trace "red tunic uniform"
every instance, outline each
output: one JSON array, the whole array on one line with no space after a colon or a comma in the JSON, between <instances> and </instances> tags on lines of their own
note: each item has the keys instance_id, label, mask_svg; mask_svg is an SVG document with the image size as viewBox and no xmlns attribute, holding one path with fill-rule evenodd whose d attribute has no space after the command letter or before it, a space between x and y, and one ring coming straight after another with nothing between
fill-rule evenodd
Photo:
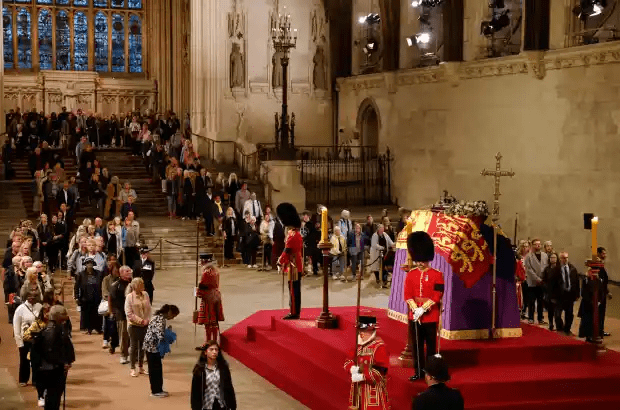
<instances>
[{"instance_id":1,"label":"red tunic uniform","mask_svg":"<svg viewBox=\"0 0 620 410\"><path fill-rule=\"evenodd\" d=\"M444 281L442 273L440 271L430 268L423 272L417 268L409 271L405 279L404 292L404 298L409 305L409 320L413 320L413 310L417 307L423 307L426 312L419 319L420 323L439 322L439 303L442 297Z\"/></svg>"},{"instance_id":2,"label":"red tunic uniform","mask_svg":"<svg viewBox=\"0 0 620 410\"><path fill-rule=\"evenodd\" d=\"M288 281L295 281L300 280L303 273L302 250L303 252L303 239L298 229L289 229L285 243L285 249L279 259L279 264L284 267L284 272L288 274ZM291 263L294 264L296 269L291 269ZM290 253L286 251L290 249Z\"/></svg>"},{"instance_id":3,"label":"red tunic uniform","mask_svg":"<svg viewBox=\"0 0 620 410\"><path fill-rule=\"evenodd\" d=\"M358 406L359 410L387 410L391 409L387 388L387 372L389 364L389 356L384 343L380 338L375 336L375 338L363 345L358 346L358 364L360 371L364 376L363 382L352 383L350 393L349 404L353 406L354 389L358 388ZM350 374L351 367L357 365L352 358L345 362L344 369Z\"/></svg>"},{"instance_id":4,"label":"red tunic uniform","mask_svg":"<svg viewBox=\"0 0 620 410\"><path fill-rule=\"evenodd\" d=\"M517 259L515 266L516 288L517 294L518 306L520 310L523 309L523 295L522 284L526 279L526 272L524 264L523 259Z\"/></svg>"},{"instance_id":5,"label":"red tunic uniform","mask_svg":"<svg viewBox=\"0 0 620 410\"><path fill-rule=\"evenodd\" d=\"M218 327L218 322L223 321L224 319L223 309L221 301L221 294L219 290L219 272L214 266L204 266L202 277L197 292L197 296L202 299L198 315L197 324Z\"/></svg>"}]
</instances>

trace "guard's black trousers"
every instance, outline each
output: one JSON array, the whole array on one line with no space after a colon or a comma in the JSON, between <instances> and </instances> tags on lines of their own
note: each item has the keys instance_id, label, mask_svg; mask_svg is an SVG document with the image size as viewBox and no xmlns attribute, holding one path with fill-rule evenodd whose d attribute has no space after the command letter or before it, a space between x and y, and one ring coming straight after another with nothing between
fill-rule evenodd
<instances>
[{"instance_id":1,"label":"guard's black trousers","mask_svg":"<svg viewBox=\"0 0 620 410\"><path fill-rule=\"evenodd\" d=\"M419 323L409 320L409 330L410 344L412 347L412 351L414 363L414 367L417 375L422 376L422 371L425 366L425 362L427 357L435 355L437 352L437 322L423 323ZM426 354L424 347L426 343Z\"/></svg>"},{"instance_id":2,"label":"guard's black trousers","mask_svg":"<svg viewBox=\"0 0 620 410\"><path fill-rule=\"evenodd\" d=\"M301 280L294 281L289 281L290 310L291 314L295 316L299 316L301 307Z\"/></svg>"}]
</instances>

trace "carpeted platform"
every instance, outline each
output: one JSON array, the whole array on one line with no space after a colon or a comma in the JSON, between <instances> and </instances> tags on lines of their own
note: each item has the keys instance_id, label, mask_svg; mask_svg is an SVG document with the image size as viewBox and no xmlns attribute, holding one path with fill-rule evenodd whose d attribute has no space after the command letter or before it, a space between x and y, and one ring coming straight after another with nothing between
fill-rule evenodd
<instances>
[{"instance_id":1,"label":"carpeted platform","mask_svg":"<svg viewBox=\"0 0 620 410\"><path fill-rule=\"evenodd\" d=\"M533 326L523 325L523 337L493 341L441 341L443 355L451 366L452 378L450 385L462 391L467 409L485 409L524 410L528 409L563 410L582 409L584 405L594 405L599 410L617 410L620 406L620 354L610 351L598 356L592 346L570 337ZM335 330L316 329L315 320L321 309L303 309L301 321L285 321L280 319L287 311L259 311L223 333L222 342L224 350L273 384L312 409L347 409L350 377L343 369L343 363L354 348L355 307L332 308L340 320L340 328ZM413 397L427 387L423 381L412 383L407 380L413 370L400 367L397 359L406 341L406 325L387 318L385 309L363 308L362 312L376 315L380 326L379 335L386 343L391 356L389 391L393 410L410 409Z\"/></svg>"}]
</instances>

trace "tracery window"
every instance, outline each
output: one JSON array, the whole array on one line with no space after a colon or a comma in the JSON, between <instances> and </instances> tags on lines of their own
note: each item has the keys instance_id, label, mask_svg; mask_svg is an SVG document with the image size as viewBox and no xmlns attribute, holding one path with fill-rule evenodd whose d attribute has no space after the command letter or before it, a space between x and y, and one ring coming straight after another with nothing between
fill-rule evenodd
<instances>
[{"instance_id":1,"label":"tracery window","mask_svg":"<svg viewBox=\"0 0 620 410\"><path fill-rule=\"evenodd\" d=\"M4 42L3 46L4 56L4 62L5 68L13 68L14 64L13 43L13 23L12 15L5 6L3 9L3 22Z\"/></svg>"},{"instance_id":2,"label":"tracery window","mask_svg":"<svg viewBox=\"0 0 620 410\"><path fill-rule=\"evenodd\" d=\"M3 38L5 69L30 70L65 70L125 73L143 73L143 37L144 1L140 0L1 0L3 4Z\"/></svg>"}]
</instances>

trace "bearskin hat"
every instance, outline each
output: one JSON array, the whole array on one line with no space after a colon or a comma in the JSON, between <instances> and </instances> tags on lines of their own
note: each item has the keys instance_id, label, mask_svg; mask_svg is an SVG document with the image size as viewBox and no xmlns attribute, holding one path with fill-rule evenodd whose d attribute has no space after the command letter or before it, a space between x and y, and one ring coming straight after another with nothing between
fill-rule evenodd
<instances>
[{"instance_id":1,"label":"bearskin hat","mask_svg":"<svg viewBox=\"0 0 620 410\"><path fill-rule=\"evenodd\" d=\"M295 206L289 203L282 203L276 207L276 211L277 215L282 222L284 226L295 228L301 228L301 220Z\"/></svg>"},{"instance_id":2,"label":"bearskin hat","mask_svg":"<svg viewBox=\"0 0 620 410\"><path fill-rule=\"evenodd\" d=\"M434 244L432 239L429 234L423 231L417 231L410 234L407 239L407 245L409 254L414 262L431 262L434 258Z\"/></svg>"}]
</instances>

